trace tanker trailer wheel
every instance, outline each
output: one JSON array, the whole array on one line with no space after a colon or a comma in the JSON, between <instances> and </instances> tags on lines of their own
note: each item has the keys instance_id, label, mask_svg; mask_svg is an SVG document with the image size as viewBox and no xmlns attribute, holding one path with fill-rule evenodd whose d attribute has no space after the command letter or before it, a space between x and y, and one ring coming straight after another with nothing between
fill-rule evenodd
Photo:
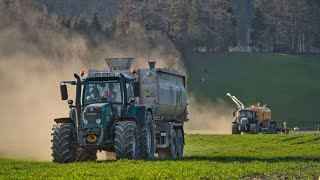
<instances>
[{"instance_id":1,"label":"tanker trailer wheel","mask_svg":"<svg viewBox=\"0 0 320 180\"><path fill-rule=\"evenodd\" d=\"M184 146L183 135L182 131L180 129L176 129L176 137L177 135L176 142L177 140L176 146L177 144L176 151L177 151L176 153L178 158L184 157L183 156Z\"/></svg>"},{"instance_id":2,"label":"tanker trailer wheel","mask_svg":"<svg viewBox=\"0 0 320 180\"><path fill-rule=\"evenodd\" d=\"M271 122L269 127L270 129L269 130L270 134L277 134L277 130L276 123L275 122Z\"/></svg>"},{"instance_id":3,"label":"tanker trailer wheel","mask_svg":"<svg viewBox=\"0 0 320 180\"><path fill-rule=\"evenodd\" d=\"M154 142L155 144L154 128L152 120L152 116L150 112L147 112L146 117L147 119L146 124L142 125L139 129L139 152L138 157L142 159L148 159L150 160L154 158L155 148Z\"/></svg>"},{"instance_id":4,"label":"tanker trailer wheel","mask_svg":"<svg viewBox=\"0 0 320 180\"><path fill-rule=\"evenodd\" d=\"M240 134L241 132L239 130L238 124L236 123L232 123L232 134Z\"/></svg>"},{"instance_id":5,"label":"tanker trailer wheel","mask_svg":"<svg viewBox=\"0 0 320 180\"><path fill-rule=\"evenodd\" d=\"M96 161L97 157L97 151L95 150L80 150L76 152L76 160L77 162L92 161Z\"/></svg>"},{"instance_id":6,"label":"tanker trailer wheel","mask_svg":"<svg viewBox=\"0 0 320 180\"><path fill-rule=\"evenodd\" d=\"M171 158L175 159L177 157L176 146L177 141L176 138L176 134L175 130L172 130L172 132L170 140L169 148L162 149L158 149L158 157L162 159L167 158Z\"/></svg>"},{"instance_id":7,"label":"tanker trailer wheel","mask_svg":"<svg viewBox=\"0 0 320 180\"><path fill-rule=\"evenodd\" d=\"M258 128L256 123L251 123L250 126L250 134L258 134Z\"/></svg>"},{"instance_id":8,"label":"tanker trailer wheel","mask_svg":"<svg viewBox=\"0 0 320 180\"><path fill-rule=\"evenodd\" d=\"M76 149L71 146L72 142L76 142L76 131L72 124L70 123L57 123L52 129L53 131L51 135L52 135L52 148L51 146L52 152L53 162L58 163L67 163L74 162L76 158Z\"/></svg>"},{"instance_id":9,"label":"tanker trailer wheel","mask_svg":"<svg viewBox=\"0 0 320 180\"><path fill-rule=\"evenodd\" d=\"M138 132L137 127L135 122L129 121L120 121L116 123L115 134L115 143L114 147L115 149L116 159L124 159L122 158L131 159L136 159L138 155Z\"/></svg>"}]
</instances>

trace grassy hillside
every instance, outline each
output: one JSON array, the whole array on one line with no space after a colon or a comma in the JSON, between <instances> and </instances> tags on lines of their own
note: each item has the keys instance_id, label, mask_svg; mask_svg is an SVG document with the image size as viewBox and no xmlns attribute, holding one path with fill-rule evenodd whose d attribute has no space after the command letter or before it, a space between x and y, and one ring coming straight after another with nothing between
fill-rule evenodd
<instances>
[{"instance_id":1,"label":"grassy hillside","mask_svg":"<svg viewBox=\"0 0 320 180\"><path fill-rule=\"evenodd\" d=\"M225 94L228 92L236 96L246 105L256 104L258 102L268 105L272 110L274 119L282 126L283 121L289 122L289 126L314 127L320 122L319 112L320 104L320 55L296 55L274 54L236 53L226 54L215 55L209 54L195 54L187 56L187 64L189 75L189 89L192 94L200 100L209 99L214 102L219 98L225 99ZM228 100L232 106L236 107L232 102ZM200 81L203 78L205 82Z\"/></svg>"},{"instance_id":2,"label":"grassy hillside","mask_svg":"<svg viewBox=\"0 0 320 180\"><path fill-rule=\"evenodd\" d=\"M175 160L136 161L132 160L107 161L84 163L60 164L54 164L50 162L20 161L10 160L4 159L0 160L0 179L15 179L36 178L45 179L49 178L70 179L91 179L95 178L102 179L135 179L139 178L146 179L230 179L250 179L254 178L261 179L317 179L320 175L320 134L316 135L246 135L242 136L224 135L219 136L215 135L187 135L186 140L185 159Z\"/></svg>"}]
</instances>

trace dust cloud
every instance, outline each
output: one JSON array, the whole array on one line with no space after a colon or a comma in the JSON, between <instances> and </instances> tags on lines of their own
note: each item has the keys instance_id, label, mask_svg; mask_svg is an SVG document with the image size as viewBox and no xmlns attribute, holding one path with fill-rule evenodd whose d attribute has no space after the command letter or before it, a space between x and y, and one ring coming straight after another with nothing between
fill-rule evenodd
<instances>
[{"instance_id":1,"label":"dust cloud","mask_svg":"<svg viewBox=\"0 0 320 180\"><path fill-rule=\"evenodd\" d=\"M89 63L84 63L85 56L87 52L86 44L84 40L76 35L70 40L67 33L61 30L59 26L56 26L53 18L49 18L45 15L37 12L31 8L26 8L18 6L13 6L5 14L1 14L0 19L0 97L1 101L0 108L0 157L27 159L50 160L51 148L51 128L54 123L53 119L59 117L65 117L68 113L67 103L60 100L59 83L62 80L69 80L73 77L73 73L82 69Z\"/></svg>"},{"instance_id":2,"label":"dust cloud","mask_svg":"<svg viewBox=\"0 0 320 180\"><path fill-rule=\"evenodd\" d=\"M17 6L8 16L0 16L0 97L1 101L0 108L0 157L23 159L51 160L51 129L54 123L53 118L67 117L69 109L66 102L60 100L59 84L61 80L73 80L73 74L90 67L97 68L106 68L104 57L136 57L135 67L146 67L146 62L152 60L157 61L157 67L164 67L177 69L181 72L185 69L180 55L172 43L157 32L151 32L158 43L157 47L150 50L151 44L141 39L138 52L136 48L122 50L115 47L116 41L103 42L92 53L85 40L80 35L74 34L70 37L69 32L58 25L56 19L34 9L30 9ZM214 104L196 102L191 96L190 101L189 115L190 121L187 125L187 130L209 130L218 133L226 133L230 126L228 115L220 116L226 112L225 103ZM69 96L73 97L74 89L69 88Z\"/></svg>"},{"instance_id":3,"label":"dust cloud","mask_svg":"<svg viewBox=\"0 0 320 180\"><path fill-rule=\"evenodd\" d=\"M0 140L1 144L0 149L0 155L8 157L24 158L49 159L51 150L50 147L50 134L53 123L53 119L57 117L64 117L69 112L65 102L60 101L59 87L58 84L61 79L67 79L68 76L72 77L73 68L67 69L59 69L55 65L40 59L23 55L23 60L18 57L13 57L4 61L1 58L0 66L1 70L1 93L0 97L2 101L0 106L1 112Z\"/></svg>"},{"instance_id":4,"label":"dust cloud","mask_svg":"<svg viewBox=\"0 0 320 180\"><path fill-rule=\"evenodd\" d=\"M189 96L189 105L188 109L189 115L189 122L187 122L185 128L186 128L185 132L188 134L231 134L231 124L233 120L232 113L233 109L222 99L218 99L217 102L213 103L209 101L205 102L198 102L193 96Z\"/></svg>"},{"instance_id":5,"label":"dust cloud","mask_svg":"<svg viewBox=\"0 0 320 180\"><path fill-rule=\"evenodd\" d=\"M85 42L79 38L74 38L72 42L67 41L64 34L53 34L54 29L50 21L39 28L39 22L44 19L39 14L28 11L22 11L25 9L17 9L10 18L1 15L0 28L0 87L0 97L1 101L0 108L0 144L0 156L14 158L33 159L50 160L51 148L50 138L51 130L55 117L63 117L68 114L68 109L65 102L60 101L59 86L59 82L64 79L69 79L73 77L73 72L77 72L82 68L86 66L80 62L82 53L77 53L86 51ZM13 24L11 20L17 20Z\"/></svg>"}]
</instances>

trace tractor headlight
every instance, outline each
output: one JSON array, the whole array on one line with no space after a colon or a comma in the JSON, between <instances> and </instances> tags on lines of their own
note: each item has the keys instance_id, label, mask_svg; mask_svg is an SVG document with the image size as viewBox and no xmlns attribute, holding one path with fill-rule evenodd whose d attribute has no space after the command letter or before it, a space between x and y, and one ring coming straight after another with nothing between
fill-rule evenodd
<instances>
[{"instance_id":1,"label":"tractor headlight","mask_svg":"<svg viewBox=\"0 0 320 180\"><path fill-rule=\"evenodd\" d=\"M84 119L83 122L84 124L88 124L88 120Z\"/></svg>"},{"instance_id":2,"label":"tractor headlight","mask_svg":"<svg viewBox=\"0 0 320 180\"><path fill-rule=\"evenodd\" d=\"M98 124L102 123L101 122L101 119L97 119L96 122Z\"/></svg>"}]
</instances>

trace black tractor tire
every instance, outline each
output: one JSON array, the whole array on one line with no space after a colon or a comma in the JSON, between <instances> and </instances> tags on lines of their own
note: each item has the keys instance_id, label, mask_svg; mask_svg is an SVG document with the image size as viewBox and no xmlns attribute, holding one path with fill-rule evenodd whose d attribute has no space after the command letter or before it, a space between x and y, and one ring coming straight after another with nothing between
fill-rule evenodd
<instances>
[{"instance_id":1,"label":"black tractor tire","mask_svg":"<svg viewBox=\"0 0 320 180\"><path fill-rule=\"evenodd\" d=\"M175 159L177 157L176 146L177 141L176 138L176 134L175 130L173 130L171 135L169 147L164 149L158 149L158 157L162 159L165 159L170 158Z\"/></svg>"},{"instance_id":2,"label":"black tractor tire","mask_svg":"<svg viewBox=\"0 0 320 180\"><path fill-rule=\"evenodd\" d=\"M52 135L52 148L51 146L52 152L53 162L56 163L70 163L75 161L76 157L76 149L72 147L72 143L77 141L76 140L76 131L72 124L70 123L57 123L52 129L53 131L51 135Z\"/></svg>"},{"instance_id":3,"label":"black tractor tire","mask_svg":"<svg viewBox=\"0 0 320 180\"><path fill-rule=\"evenodd\" d=\"M92 161L96 161L97 159L97 151L95 150L80 150L76 152L76 161L79 162Z\"/></svg>"},{"instance_id":4,"label":"black tractor tire","mask_svg":"<svg viewBox=\"0 0 320 180\"><path fill-rule=\"evenodd\" d=\"M270 122L270 127L269 128L271 129L269 130L270 134L277 134L277 130L276 123L272 122L271 124Z\"/></svg>"},{"instance_id":5,"label":"black tractor tire","mask_svg":"<svg viewBox=\"0 0 320 180\"><path fill-rule=\"evenodd\" d=\"M237 123L233 123L232 126L232 134L240 134L239 128Z\"/></svg>"},{"instance_id":6,"label":"black tractor tire","mask_svg":"<svg viewBox=\"0 0 320 180\"><path fill-rule=\"evenodd\" d=\"M257 125L256 123L251 123L250 126L250 134L258 134L258 131L257 128L258 130Z\"/></svg>"},{"instance_id":7,"label":"black tractor tire","mask_svg":"<svg viewBox=\"0 0 320 180\"><path fill-rule=\"evenodd\" d=\"M183 134L181 129L176 129L176 137L177 135L176 139L177 143L175 144L177 145L176 148L176 153L178 158L182 158L184 153L184 141Z\"/></svg>"},{"instance_id":8,"label":"black tractor tire","mask_svg":"<svg viewBox=\"0 0 320 180\"><path fill-rule=\"evenodd\" d=\"M129 121L120 121L116 123L115 132L115 143L114 147L115 149L116 159L137 159L138 155L138 132L137 127L135 122Z\"/></svg>"},{"instance_id":9,"label":"black tractor tire","mask_svg":"<svg viewBox=\"0 0 320 180\"><path fill-rule=\"evenodd\" d=\"M150 160L154 159L155 147L155 141L154 128L152 118L152 116L150 112L149 111L146 115L147 121L146 121L147 123L143 125L139 128L139 145L138 158L141 159L146 159Z\"/></svg>"}]
</instances>

